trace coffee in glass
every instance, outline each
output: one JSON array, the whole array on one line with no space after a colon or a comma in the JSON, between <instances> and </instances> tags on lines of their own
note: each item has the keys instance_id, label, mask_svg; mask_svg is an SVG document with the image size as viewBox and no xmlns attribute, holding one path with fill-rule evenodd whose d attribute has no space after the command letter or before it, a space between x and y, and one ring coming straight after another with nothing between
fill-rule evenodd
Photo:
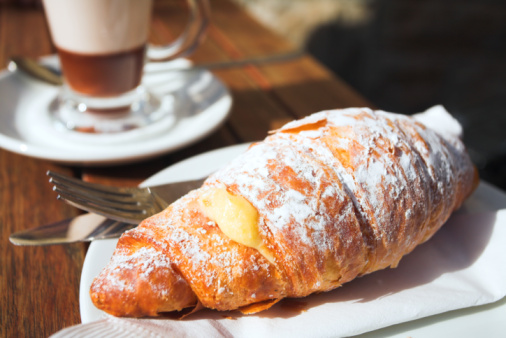
<instances>
[{"instance_id":1,"label":"coffee in glass","mask_svg":"<svg viewBox=\"0 0 506 338\"><path fill-rule=\"evenodd\" d=\"M86 132L103 133L120 132L149 125L163 118L169 113L161 105L157 97L149 93L142 84L143 67L146 59L159 60L174 59L192 51L200 43L208 22L209 8L207 0L188 0L192 14L186 30L178 39L168 46L151 46L147 43L153 7L153 0L43 0L44 7L52 38L58 52L64 79L64 83L60 95L51 107L51 112L56 122L68 129Z\"/></svg>"}]
</instances>

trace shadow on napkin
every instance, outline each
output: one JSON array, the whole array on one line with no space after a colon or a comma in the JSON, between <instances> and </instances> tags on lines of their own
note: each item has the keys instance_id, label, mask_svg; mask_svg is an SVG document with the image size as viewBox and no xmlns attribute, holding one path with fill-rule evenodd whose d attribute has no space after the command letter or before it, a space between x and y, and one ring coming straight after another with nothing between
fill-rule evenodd
<instances>
[{"instance_id":1,"label":"shadow on napkin","mask_svg":"<svg viewBox=\"0 0 506 338\"><path fill-rule=\"evenodd\" d=\"M421 245L403 259L397 268L379 271L355 280L336 290L295 300L291 299L284 300L265 312L247 316L234 312L222 312L205 310L181 320L117 318L108 315L102 320L68 328L57 333L54 337L105 337L110 335L135 338L149 335L155 337L177 336L186 337L232 337L238 335L244 337L287 337L350 336L450 311L493 302L505 296L504 282L506 278L506 271L496 268L505 264L506 209L497 212L466 214L455 214L432 239Z\"/></svg>"},{"instance_id":2,"label":"shadow on napkin","mask_svg":"<svg viewBox=\"0 0 506 338\"><path fill-rule=\"evenodd\" d=\"M430 283L444 274L466 269L474 264L489 243L496 219L496 213L487 213L485 214L469 214L453 215L445 225L429 240L416 248L402 259L398 267L394 269L384 269L356 279L332 291L308 296L299 300L286 299L277 304L273 308L254 315L260 317L273 318L277 317L286 318L296 316L302 311L328 303L353 302L370 302L387 296Z\"/></svg>"},{"instance_id":3,"label":"shadow on napkin","mask_svg":"<svg viewBox=\"0 0 506 338\"><path fill-rule=\"evenodd\" d=\"M250 316L255 316L261 318L288 318L295 317L310 309L324 304L352 302L367 303L394 294L430 283L442 275L466 269L475 263L489 243L496 219L496 213L477 213L475 214L454 214L447 222L431 239L417 247L409 254L404 257L397 268L380 270L354 280L334 290L297 299L284 299L270 309ZM187 321L220 318L235 319L245 316L235 311L216 312L212 310L204 309L182 320Z\"/></svg>"}]
</instances>

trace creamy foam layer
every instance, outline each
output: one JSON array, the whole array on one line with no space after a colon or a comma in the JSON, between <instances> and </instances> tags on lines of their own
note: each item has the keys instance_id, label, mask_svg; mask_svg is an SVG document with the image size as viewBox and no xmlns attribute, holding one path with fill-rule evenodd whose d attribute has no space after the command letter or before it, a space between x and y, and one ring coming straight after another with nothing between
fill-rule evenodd
<instances>
[{"instance_id":1,"label":"creamy foam layer","mask_svg":"<svg viewBox=\"0 0 506 338\"><path fill-rule=\"evenodd\" d=\"M149 29L149 25L152 8L152 0L43 0L53 41L57 47L69 51L84 54L106 54L131 50L144 44L147 40Z\"/></svg>"}]
</instances>

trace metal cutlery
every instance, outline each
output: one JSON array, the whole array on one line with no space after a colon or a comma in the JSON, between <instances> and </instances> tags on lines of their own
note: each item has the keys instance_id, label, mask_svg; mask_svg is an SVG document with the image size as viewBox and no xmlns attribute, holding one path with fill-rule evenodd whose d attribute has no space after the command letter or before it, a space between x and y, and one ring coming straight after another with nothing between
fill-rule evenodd
<instances>
[{"instance_id":1,"label":"metal cutlery","mask_svg":"<svg viewBox=\"0 0 506 338\"><path fill-rule=\"evenodd\" d=\"M60 174L48 171L47 174L50 178L50 182L54 185L53 190L58 193L58 198L80 209L101 215L114 220L127 223L137 224L146 218L165 209L169 205L189 191L201 186L205 178L195 180L179 182L156 186L142 188L134 187L115 187L86 182Z\"/></svg>"},{"instance_id":2,"label":"metal cutlery","mask_svg":"<svg viewBox=\"0 0 506 338\"><path fill-rule=\"evenodd\" d=\"M115 221L92 213L88 213L76 217L18 232L10 235L9 239L12 244L22 246L35 246L44 245L65 244L111 238L119 238L122 233L136 226L137 225Z\"/></svg>"},{"instance_id":3,"label":"metal cutlery","mask_svg":"<svg viewBox=\"0 0 506 338\"><path fill-rule=\"evenodd\" d=\"M54 185L53 190L59 193L59 198L81 209L92 212L83 215L11 234L9 238L10 242L16 245L41 245L64 244L111 238L119 238L122 233L134 227L144 219L162 210L171 203L191 190L200 187L205 179L179 182L143 188L119 188L90 183L49 171L50 180Z\"/></svg>"},{"instance_id":4,"label":"metal cutlery","mask_svg":"<svg viewBox=\"0 0 506 338\"><path fill-rule=\"evenodd\" d=\"M296 50L283 53L269 55L265 56L248 58L237 60L233 60L196 64L188 66L184 66L177 68L169 62L160 62L148 63L145 68L145 73L155 73L175 71L189 71L203 69L219 69L239 67L254 64L263 64L289 61L300 57L305 53L301 50ZM14 56L10 58L9 69L13 70L17 69L35 78L50 84L59 86L63 84L63 78L60 70L42 64L31 58L19 56Z\"/></svg>"}]
</instances>

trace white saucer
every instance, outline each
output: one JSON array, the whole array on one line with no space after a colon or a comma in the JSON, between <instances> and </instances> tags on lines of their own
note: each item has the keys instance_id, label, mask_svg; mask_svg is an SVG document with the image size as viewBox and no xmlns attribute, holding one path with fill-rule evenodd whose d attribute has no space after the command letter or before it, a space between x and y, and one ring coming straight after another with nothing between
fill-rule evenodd
<instances>
[{"instance_id":1,"label":"white saucer","mask_svg":"<svg viewBox=\"0 0 506 338\"><path fill-rule=\"evenodd\" d=\"M19 154L66 164L89 165L106 165L132 162L149 158L176 150L198 141L215 131L227 119L233 99L224 84L211 73L201 69L181 70L190 63L185 60L177 60L163 66L169 69L158 73L147 73L142 82L172 110L172 114L160 122L147 127L121 133L106 135L88 134L65 130L58 130L49 116L48 108L58 93L59 88L33 79L17 70L0 72L0 147ZM45 63L58 68L58 58L54 55L41 59Z\"/></svg>"}]
</instances>

